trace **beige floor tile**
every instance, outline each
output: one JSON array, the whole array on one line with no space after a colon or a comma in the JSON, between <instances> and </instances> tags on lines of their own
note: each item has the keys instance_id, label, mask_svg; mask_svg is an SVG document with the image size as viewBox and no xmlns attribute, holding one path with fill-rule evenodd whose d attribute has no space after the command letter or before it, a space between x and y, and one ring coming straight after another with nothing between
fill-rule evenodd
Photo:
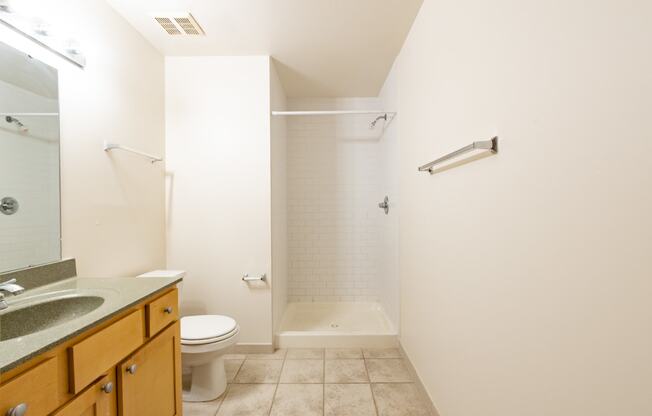
<instances>
[{"instance_id":1,"label":"beige floor tile","mask_svg":"<svg viewBox=\"0 0 652 416\"><path fill-rule=\"evenodd\" d=\"M372 389L378 411L378 416L429 416L429 410L424 404L416 386L413 383L405 384L376 384L372 385Z\"/></svg>"},{"instance_id":2,"label":"beige floor tile","mask_svg":"<svg viewBox=\"0 0 652 416\"><path fill-rule=\"evenodd\" d=\"M286 360L281 374L280 381L282 383L324 383L324 360L313 360L303 359L301 360Z\"/></svg>"},{"instance_id":3,"label":"beige floor tile","mask_svg":"<svg viewBox=\"0 0 652 416\"><path fill-rule=\"evenodd\" d=\"M266 416L269 414L277 385L269 384L232 384L229 388L222 404L217 414L219 416Z\"/></svg>"},{"instance_id":4,"label":"beige floor tile","mask_svg":"<svg viewBox=\"0 0 652 416\"><path fill-rule=\"evenodd\" d=\"M386 382L408 382L412 381L406 365L402 359L367 359L366 362L368 372L371 383Z\"/></svg>"},{"instance_id":5,"label":"beige floor tile","mask_svg":"<svg viewBox=\"0 0 652 416\"><path fill-rule=\"evenodd\" d=\"M374 402L369 384L326 384L324 402L325 416L375 416L376 414Z\"/></svg>"},{"instance_id":6,"label":"beige floor tile","mask_svg":"<svg viewBox=\"0 0 652 416\"><path fill-rule=\"evenodd\" d=\"M324 349L301 348L299 349L289 349L287 355L287 359L324 359Z\"/></svg>"},{"instance_id":7,"label":"beige floor tile","mask_svg":"<svg viewBox=\"0 0 652 416\"><path fill-rule=\"evenodd\" d=\"M323 416L323 384L280 384L277 389L270 416Z\"/></svg>"},{"instance_id":8,"label":"beige floor tile","mask_svg":"<svg viewBox=\"0 0 652 416\"><path fill-rule=\"evenodd\" d=\"M275 360L281 360L285 359L287 351L286 349L279 349L272 353L263 353L247 354L247 359L255 359L260 360L264 359Z\"/></svg>"},{"instance_id":9,"label":"beige floor tile","mask_svg":"<svg viewBox=\"0 0 652 416\"><path fill-rule=\"evenodd\" d=\"M237 383L277 383L283 365L283 361L277 360L254 360L246 359L240 368L234 382Z\"/></svg>"},{"instance_id":10,"label":"beige floor tile","mask_svg":"<svg viewBox=\"0 0 652 416\"><path fill-rule=\"evenodd\" d=\"M337 348L335 349L326 349L326 354L325 359L354 359L363 358L362 351L360 348Z\"/></svg>"},{"instance_id":11,"label":"beige floor tile","mask_svg":"<svg viewBox=\"0 0 652 416\"><path fill-rule=\"evenodd\" d=\"M243 360L246 358L246 354L226 354L223 356L224 360Z\"/></svg>"},{"instance_id":12,"label":"beige floor tile","mask_svg":"<svg viewBox=\"0 0 652 416\"><path fill-rule=\"evenodd\" d=\"M399 349L397 348L371 348L367 349L363 349L364 358L371 359L399 358L403 358Z\"/></svg>"},{"instance_id":13,"label":"beige floor tile","mask_svg":"<svg viewBox=\"0 0 652 416\"><path fill-rule=\"evenodd\" d=\"M197 402L193 403L187 402L183 402L183 412L184 416L215 416L221 404L223 399L226 394L224 394L217 399L213 401L207 402Z\"/></svg>"},{"instance_id":14,"label":"beige floor tile","mask_svg":"<svg viewBox=\"0 0 652 416\"><path fill-rule=\"evenodd\" d=\"M363 359L345 359L341 360L325 360L325 383L369 383L369 380Z\"/></svg>"},{"instance_id":15,"label":"beige floor tile","mask_svg":"<svg viewBox=\"0 0 652 416\"><path fill-rule=\"evenodd\" d=\"M244 361L243 359L227 359L224 361L225 365L225 369L227 377L227 382L232 383L237 373Z\"/></svg>"}]
</instances>

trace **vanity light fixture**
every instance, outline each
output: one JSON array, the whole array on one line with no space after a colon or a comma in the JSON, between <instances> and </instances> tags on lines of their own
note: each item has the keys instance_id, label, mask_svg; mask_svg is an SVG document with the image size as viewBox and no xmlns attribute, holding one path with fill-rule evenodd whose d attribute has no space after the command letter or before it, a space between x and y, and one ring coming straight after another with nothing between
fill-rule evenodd
<instances>
[{"instance_id":1,"label":"vanity light fixture","mask_svg":"<svg viewBox=\"0 0 652 416\"><path fill-rule=\"evenodd\" d=\"M81 68L85 66L86 62L85 57L81 52L76 41L68 38L56 35L53 27L42 19L36 16L31 16L31 11L23 10L17 6L18 2L7 0L0 0L0 23L12 30L22 35L33 42L62 58Z\"/></svg>"},{"instance_id":2,"label":"vanity light fixture","mask_svg":"<svg viewBox=\"0 0 652 416\"><path fill-rule=\"evenodd\" d=\"M7 0L0 0L0 12L11 13L12 11L11 6L10 8L9 1Z\"/></svg>"}]
</instances>

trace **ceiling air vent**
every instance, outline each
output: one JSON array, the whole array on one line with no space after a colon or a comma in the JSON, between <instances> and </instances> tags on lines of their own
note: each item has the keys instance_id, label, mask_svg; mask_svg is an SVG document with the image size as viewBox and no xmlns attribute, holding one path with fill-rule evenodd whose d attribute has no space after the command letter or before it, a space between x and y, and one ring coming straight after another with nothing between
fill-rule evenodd
<instances>
[{"instance_id":1,"label":"ceiling air vent","mask_svg":"<svg viewBox=\"0 0 652 416\"><path fill-rule=\"evenodd\" d=\"M184 13L182 14L174 14L158 15L154 17L157 23L170 35L204 35L204 31L190 13Z\"/></svg>"}]
</instances>

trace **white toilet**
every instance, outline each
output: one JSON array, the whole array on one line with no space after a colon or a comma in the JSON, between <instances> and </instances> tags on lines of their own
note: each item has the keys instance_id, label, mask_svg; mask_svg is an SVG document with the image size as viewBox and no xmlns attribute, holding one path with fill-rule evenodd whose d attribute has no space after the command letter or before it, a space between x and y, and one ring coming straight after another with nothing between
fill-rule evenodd
<instances>
[{"instance_id":1,"label":"white toilet","mask_svg":"<svg viewBox=\"0 0 652 416\"><path fill-rule=\"evenodd\" d=\"M196 315L181 317L181 341L182 363L184 374L191 372L190 388L183 391L183 400L190 402L210 401L216 399L226 390L227 382L223 357L230 347L238 341L239 327L234 319L220 315ZM185 276L185 271L165 270L157 270L143 274L137 277L181 277ZM181 295L182 282L178 286Z\"/></svg>"}]
</instances>

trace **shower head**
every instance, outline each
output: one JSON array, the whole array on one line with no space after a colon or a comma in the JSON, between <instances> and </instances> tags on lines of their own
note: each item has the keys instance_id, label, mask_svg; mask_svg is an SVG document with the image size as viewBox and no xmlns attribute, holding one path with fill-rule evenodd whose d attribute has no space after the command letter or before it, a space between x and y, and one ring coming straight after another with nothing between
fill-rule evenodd
<instances>
[{"instance_id":1,"label":"shower head","mask_svg":"<svg viewBox=\"0 0 652 416\"><path fill-rule=\"evenodd\" d=\"M375 120L370 123L369 129L374 129L378 121L382 119L383 120L387 121L387 114L383 114L385 115L378 116Z\"/></svg>"},{"instance_id":2,"label":"shower head","mask_svg":"<svg viewBox=\"0 0 652 416\"><path fill-rule=\"evenodd\" d=\"M22 133L28 132L29 129L20 121L16 118L11 116L6 116L5 119L6 122L11 124L15 124L18 128L20 132L24 132Z\"/></svg>"}]
</instances>

